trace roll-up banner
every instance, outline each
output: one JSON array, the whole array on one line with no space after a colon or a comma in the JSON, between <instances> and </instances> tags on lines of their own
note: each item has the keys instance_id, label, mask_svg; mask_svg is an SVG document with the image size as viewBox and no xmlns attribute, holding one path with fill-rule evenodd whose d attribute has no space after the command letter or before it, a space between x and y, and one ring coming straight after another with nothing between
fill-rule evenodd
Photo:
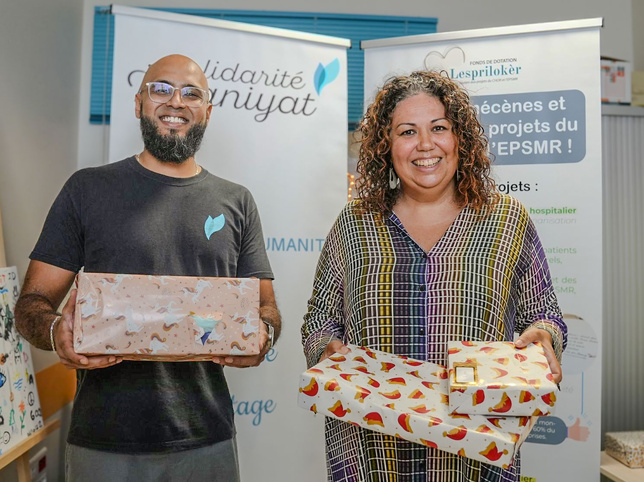
<instances>
[{"instance_id":1,"label":"roll-up banner","mask_svg":"<svg viewBox=\"0 0 644 482\"><path fill-rule=\"evenodd\" d=\"M283 319L282 337L260 367L242 370L230 368L225 370L233 398L242 480L280 481L287 480L324 480L323 420L300 409L296 406L299 376L306 368L300 340L300 328L312 287L315 266L326 234L347 199L347 76L346 49L351 45L349 40L259 26L149 10L114 6L115 30L109 160L116 161L143 150L138 121L134 115L134 96L149 64L168 54L179 53L193 58L204 70L213 94L213 112L197 161L210 172L248 187L256 200L263 224L266 246L275 276L275 291Z\"/></svg>"},{"instance_id":2,"label":"roll-up banner","mask_svg":"<svg viewBox=\"0 0 644 482\"><path fill-rule=\"evenodd\" d=\"M599 480L601 392L602 256L602 221L600 73L599 31L602 19L582 20L476 30L367 41L361 43L365 53L365 98L367 103L388 77L425 69L444 70L467 89L480 114L494 159L493 173L500 191L516 197L526 206L536 226L547 255L553 281L569 332L568 345L563 357L563 378L554 416L541 417L521 450L522 482L578 480Z\"/></svg>"}]
</instances>

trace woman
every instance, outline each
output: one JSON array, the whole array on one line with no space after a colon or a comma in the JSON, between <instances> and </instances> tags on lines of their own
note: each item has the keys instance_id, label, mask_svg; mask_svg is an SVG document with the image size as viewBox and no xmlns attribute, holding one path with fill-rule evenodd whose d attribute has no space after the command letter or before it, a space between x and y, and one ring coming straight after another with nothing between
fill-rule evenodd
<instances>
[{"instance_id":1,"label":"woman","mask_svg":"<svg viewBox=\"0 0 644 482\"><path fill-rule=\"evenodd\" d=\"M367 111L360 127L362 137L358 166L360 199L349 203L340 214L326 240L317 269L312 296L302 329L304 349L309 367L336 352L347 353L345 342L445 365L448 340L513 340L515 332L522 333L515 345L523 346L536 341L542 342L556 381L561 381L560 359L567 331L558 306L541 243L524 207L516 199L497 193L490 172L487 141L467 94L444 74L417 71L409 76L393 78L384 85ZM519 461L506 470L326 418L326 432L328 476L330 481L519 481Z\"/></svg>"}]
</instances>

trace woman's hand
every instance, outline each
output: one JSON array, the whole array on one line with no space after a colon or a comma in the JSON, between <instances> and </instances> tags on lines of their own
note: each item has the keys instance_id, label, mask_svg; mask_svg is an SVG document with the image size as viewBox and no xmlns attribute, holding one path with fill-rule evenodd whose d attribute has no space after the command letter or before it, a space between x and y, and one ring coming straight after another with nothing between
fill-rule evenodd
<instances>
[{"instance_id":1,"label":"woman's hand","mask_svg":"<svg viewBox=\"0 0 644 482\"><path fill-rule=\"evenodd\" d=\"M562 379L562 368L556 357L552 344L552 339L550 334L548 331L538 328L529 328L516 340L515 345L518 348L524 348L531 343L540 342L544 349L545 355L549 364L550 369L554 378L555 383L559 384Z\"/></svg>"},{"instance_id":2,"label":"woman's hand","mask_svg":"<svg viewBox=\"0 0 644 482\"><path fill-rule=\"evenodd\" d=\"M346 354L350 352L350 349L339 340L337 339L332 339L328 344L325 349L318 361L318 363L331 356L336 353Z\"/></svg>"}]
</instances>

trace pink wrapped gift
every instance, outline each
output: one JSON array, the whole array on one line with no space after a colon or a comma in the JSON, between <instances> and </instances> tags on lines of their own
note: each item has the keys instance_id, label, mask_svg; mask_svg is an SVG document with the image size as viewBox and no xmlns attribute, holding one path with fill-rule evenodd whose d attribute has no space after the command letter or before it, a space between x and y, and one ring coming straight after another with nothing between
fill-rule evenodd
<instances>
[{"instance_id":1,"label":"pink wrapped gift","mask_svg":"<svg viewBox=\"0 0 644 482\"><path fill-rule=\"evenodd\" d=\"M536 342L522 349L515 348L512 342L463 342L448 342L448 367L450 376L449 403L450 410L458 413L491 415L542 416L553 413L556 400L557 385L554 381L542 346Z\"/></svg>"},{"instance_id":2,"label":"pink wrapped gift","mask_svg":"<svg viewBox=\"0 0 644 482\"><path fill-rule=\"evenodd\" d=\"M414 360L405 357L348 345L352 352L346 355L335 354L303 373L300 382L298 405L302 408L369 429L494 465L506 468L511 465L514 457L522 443L528 435L536 419L532 417L487 417L479 415L461 415L451 414L448 407L448 378L446 368L436 364Z\"/></svg>"},{"instance_id":3,"label":"pink wrapped gift","mask_svg":"<svg viewBox=\"0 0 644 482\"><path fill-rule=\"evenodd\" d=\"M216 355L255 355L259 353L259 279L189 277L110 274L81 272L78 276L78 290L74 323L74 347L76 352L89 355L108 354L123 355L124 359L167 361L204 360Z\"/></svg>"}]
</instances>

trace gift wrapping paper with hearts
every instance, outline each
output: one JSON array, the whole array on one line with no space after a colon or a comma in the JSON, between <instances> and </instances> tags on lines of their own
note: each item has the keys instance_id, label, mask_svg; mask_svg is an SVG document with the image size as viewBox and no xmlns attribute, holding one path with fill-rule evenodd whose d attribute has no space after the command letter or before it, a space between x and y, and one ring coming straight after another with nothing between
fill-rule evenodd
<instances>
[{"instance_id":1,"label":"gift wrapping paper with hearts","mask_svg":"<svg viewBox=\"0 0 644 482\"><path fill-rule=\"evenodd\" d=\"M78 276L78 290L73 330L75 352L88 355L117 354L132 360L177 361L205 360L217 355L255 355L259 353L259 279L174 276L159 276L92 273L81 272Z\"/></svg>"},{"instance_id":2,"label":"gift wrapping paper with hearts","mask_svg":"<svg viewBox=\"0 0 644 482\"><path fill-rule=\"evenodd\" d=\"M352 351L346 355L336 354L324 360L302 374L299 387L298 405L317 414L321 414L376 431L487 463L506 468L510 466L520 446L528 435L535 421L536 417L488 417L480 415L459 415L450 413L448 402L448 371L443 366L355 346L347 345Z\"/></svg>"},{"instance_id":3,"label":"gift wrapping paper with hearts","mask_svg":"<svg viewBox=\"0 0 644 482\"><path fill-rule=\"evenodd\" d=\"M453 341L448 343L449 397L449 406L451 411L467 414L529 416L544 416L554 413L557 388L541 345L535 342L522 349L515 348L513 342L503 342Z\"/></svg>"}]
</instances>

